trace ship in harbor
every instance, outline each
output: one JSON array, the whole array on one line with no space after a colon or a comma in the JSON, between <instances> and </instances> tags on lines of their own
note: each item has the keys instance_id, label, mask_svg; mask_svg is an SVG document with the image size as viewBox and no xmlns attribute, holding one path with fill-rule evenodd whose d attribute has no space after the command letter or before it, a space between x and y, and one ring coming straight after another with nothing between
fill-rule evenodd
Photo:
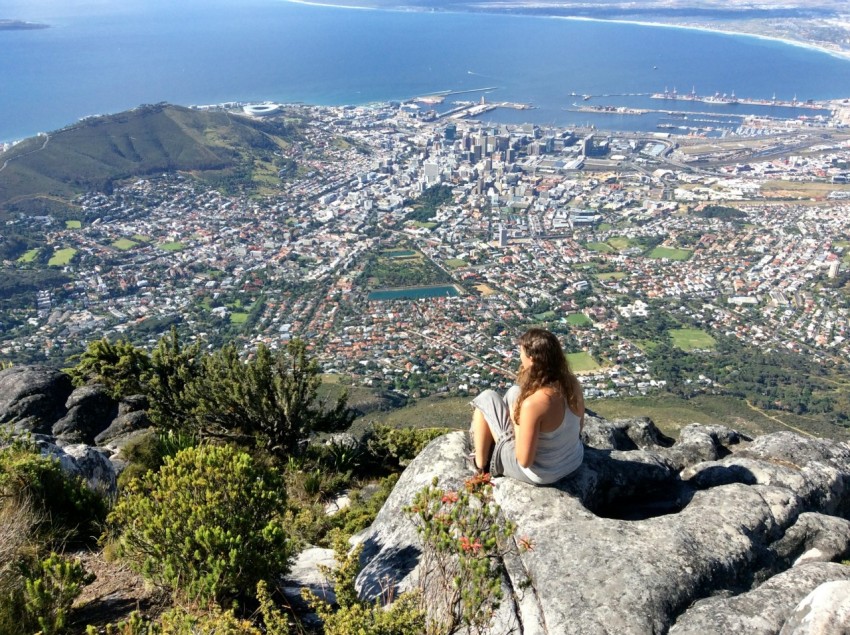
<instances>
[{"instance_id":1,"label":"ship in harbor","mask_svg":"<svg viewBox=\"0 0 850 635\"><path fill-rule=\"evenodd\" d=\"M731 94L721 93L715 93L709 96L702 96L697 93L694 86L690 93L678 93L676 87L669 91L666 86L663 92L651 94L652 99L698 102L713 104L730 105L736 105L740 104L764 106L776 106L822 110L830 110L828 106L811 100L799 101L795 95L792 100L778 100L774 94L772 99L738 98L733 90Z\"/></svg>"}]
</instances>

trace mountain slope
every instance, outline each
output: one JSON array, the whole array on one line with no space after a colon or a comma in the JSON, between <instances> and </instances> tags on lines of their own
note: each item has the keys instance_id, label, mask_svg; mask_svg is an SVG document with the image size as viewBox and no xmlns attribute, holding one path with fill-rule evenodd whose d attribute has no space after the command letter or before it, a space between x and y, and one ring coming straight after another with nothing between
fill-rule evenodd
<instances>
[{"instance_id":1,"label":"mountain slope","mask_svg":"<svg viewBox=\"0 0 850 635\"><path fill-rule=\"evenodd\" d=\"M255 121L221 112L206 112L170 105L142 106L120 114L89 118L61 130L24 141L0 156L0 212L17 211L28 213L47 213L79 193L92 190L109 190L114 181L168 171L223 172L248 164L254 152L268 153L284 145L292 130L279 123Z\"/></svg>"}]
</instances>

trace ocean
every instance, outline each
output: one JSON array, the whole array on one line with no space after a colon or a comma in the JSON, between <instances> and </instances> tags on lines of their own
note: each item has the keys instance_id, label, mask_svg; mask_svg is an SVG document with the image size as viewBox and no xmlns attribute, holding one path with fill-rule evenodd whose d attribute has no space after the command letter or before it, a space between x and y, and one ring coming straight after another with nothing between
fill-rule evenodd
<instances>
[{"instance_id":1,"label":"ocean","mask_svg":"<svg viewBox=\"0 0 850 635\"><path fill-rule=\"evenodd\" d=\"M593 124L600 128L654 130L659 119L569 112L573 102L583 103L581 94L613 96L592 98L587 104L658 108L669 107L644 95L675 88L681 93L726 93L749 98L820 99L850 96L850 61L814 50L770 40L685 29L593 21L500 14L373 11L296 4L278 0L202 1L142 0L5 0L0 6L0 17L49 23L47 30L0 30L0 141L10 141L64 126L84 116L125 110L143 103L168 102L187 105L266 100L334 105L405 99L441 91L461 91L494 86L487 100L533 103L535 110L498 110L484 115L487 121L570 125ZM680 104L676 108L723 113L761 112L786 117L795 111L783 108ZM477 92L448 99L480 99Z\"/></svg>"}]
</instances>

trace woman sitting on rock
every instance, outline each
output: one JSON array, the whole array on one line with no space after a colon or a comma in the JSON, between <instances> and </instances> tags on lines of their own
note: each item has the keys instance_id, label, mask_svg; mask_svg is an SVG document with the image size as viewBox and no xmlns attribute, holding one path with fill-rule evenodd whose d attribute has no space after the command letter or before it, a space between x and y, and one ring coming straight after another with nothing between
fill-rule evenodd
<instances>
[{"instance_id":1,"label":"woman sitting on rock","mask_svg":"<svg viewBox=\"0 0 850 635\"><path fill-rule=\"evenodd\" d=\"M584 403L580 383L570 369L557 336L543 329L533 328L522 335L519 341L521 365L516 384L503 397L493 390L486 390L473 400L472 436L474 448L471 458L476 471L488 471L494 476L505 475L527 483L542 485L553 483L576 470L582 462L584 450L579 436L584 424Z\"/></svg>"}]
</instances>

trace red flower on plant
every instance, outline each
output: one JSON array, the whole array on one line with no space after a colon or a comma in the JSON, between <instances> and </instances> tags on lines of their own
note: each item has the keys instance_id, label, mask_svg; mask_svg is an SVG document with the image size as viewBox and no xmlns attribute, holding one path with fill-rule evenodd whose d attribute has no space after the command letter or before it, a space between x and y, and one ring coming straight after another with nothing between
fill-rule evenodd
<instances>
[{"instance_id":1,"label":"red flower on plant","mask_svg":"<svg viewBox=\"0 0 850 635\"><path fill-rule=\"evenodd\" d=\"M481 473L472 476L465 481L465 486L468 491L472 492L491 484L491 473Z\"/></svg>"},{"instance_id":2,"label":"red flower on plant","mask_svg":"<svg viewBox=\"0 0 850 635\"><path fill-rule=\"evenodd\" d=\"M449 491L444 493L442 500L443 503L456 503L459 499L457 492Z\"/></svg>"},{"instance_id":3,"label":"red flower on plant","mask_svg":"<svg viewBox=\"0 0 850 635\"><path fill-rule=\"evenodd\" d=\"M481 542L476 538L473 542L466 536L462 536L459 538L460 548L465 552L470 552L477 553L482 547Z\"/></svg>"}]
</instances>

